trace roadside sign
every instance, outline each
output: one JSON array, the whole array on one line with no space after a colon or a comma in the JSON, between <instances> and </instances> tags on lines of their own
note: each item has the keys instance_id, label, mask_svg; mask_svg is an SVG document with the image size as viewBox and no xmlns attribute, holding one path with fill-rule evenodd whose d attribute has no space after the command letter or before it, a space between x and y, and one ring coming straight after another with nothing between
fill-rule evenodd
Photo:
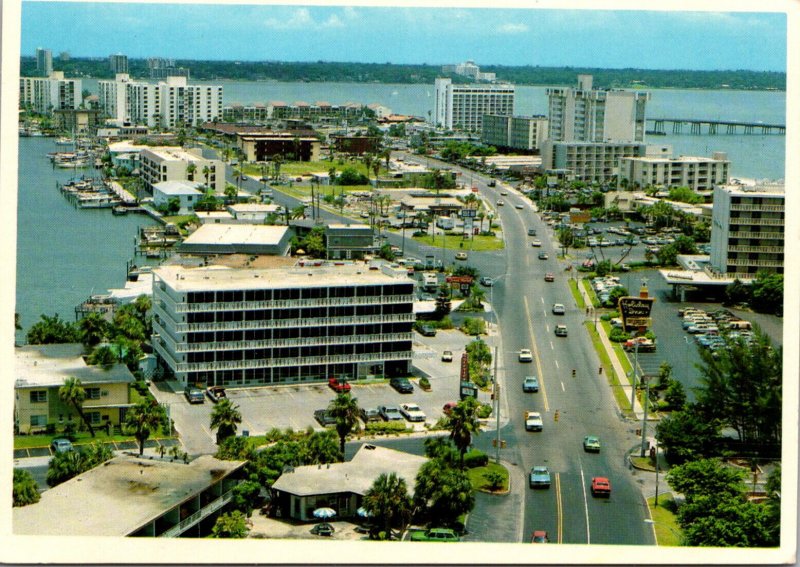
<instances>
[{"instance_id":1,"label":"roadside sign","mask_svg":"<svg viewBox=\"0 0 800 567\"><path fill-rule=\"evenodd\" d=\"M652 321L650 315L654 298L644 297L621 297L618 302L618 307L620 311L624 328L633 327L649 327Z\"/></svg>"}]
</instances>

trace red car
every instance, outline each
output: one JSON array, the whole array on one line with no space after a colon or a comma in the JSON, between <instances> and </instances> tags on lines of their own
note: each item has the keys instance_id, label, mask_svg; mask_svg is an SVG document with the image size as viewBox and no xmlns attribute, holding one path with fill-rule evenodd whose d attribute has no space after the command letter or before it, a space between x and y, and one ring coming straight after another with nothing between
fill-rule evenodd
<instances>
[{"instance_id":1,"label":"red car","mask_svg":"<svg viewBox=\"0 0 800 567\"><path fill-rule=\"evenodd\" d=\"M350 392L351 388L350 384L344 380L340 380L335 377L330 377L328 383L328 384L335 392L340 393L345 393Z\"/></svg>"},{"instance_id":2,"label":"red car","mask_svg":"<svg viewBox=\"0 0 800 567\"><path fill-rule=\"evenodd\" d=\"M531 543L548 543L549 539L547 531L541 530L537 530L532 533L531 539Z\"/></svg>"},{"instance_id":3,"label":"red car","mask_svg":"<svg viewBox=\"0 0 800 567\"><path fill-rule=\"evenodd\" d=\"M449 416L454 408L456 407L457 403L458 402L447 402L443 407L443 412L444 414Z\"/></svg>"},{"instance_id":4,"label":"red car","mask_svg":"<svg viewBox=\"0 0 800 567\"><path fill-rule=\"evenodd\" d=\"M610 497L611 491L611 485L609 479L605 477L592 477L591 489L592 495L596 497Z\"/></svg>"}]
</instances>

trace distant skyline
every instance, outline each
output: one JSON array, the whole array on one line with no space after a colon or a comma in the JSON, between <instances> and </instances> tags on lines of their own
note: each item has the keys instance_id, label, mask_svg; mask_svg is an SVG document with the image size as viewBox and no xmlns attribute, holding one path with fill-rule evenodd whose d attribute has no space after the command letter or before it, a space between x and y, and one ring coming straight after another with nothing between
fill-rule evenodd
<instances>
[{"instance_id":1,"label":"distant skyline","mask_svg":"<svg viewBox=\"0 0 800 567\"><path fill-rule=\"evenodd\" d=\"M21 55L34 56L37 46L52 49L54 57L65 50L75 57L103 57L120 52L132 58L163 57L178 59L262 61L326 61L440 65L472 60L479 65L521 65L665 69L786 71L787 19L783 13L733 12L675 12L600 10L443 8L275 5L44 2L22 2Z\"/></svg>"}]
</instances>

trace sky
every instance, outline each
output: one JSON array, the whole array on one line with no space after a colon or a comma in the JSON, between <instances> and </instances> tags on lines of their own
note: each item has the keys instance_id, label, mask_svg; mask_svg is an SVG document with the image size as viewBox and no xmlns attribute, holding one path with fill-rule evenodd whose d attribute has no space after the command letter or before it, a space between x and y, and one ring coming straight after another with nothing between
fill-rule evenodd
<instances>
[{"instance_id":1,"label":"sky","mask_svg":"<svg viewBox=\"0 0 800 567\"><path fill-rule=\"evenodd\" d=\"M38 46L52 49L54 56L63 51L79 57L123 53L132 58L165 57L180 59L385 62L436 65L473 60L479 65L580 66L618 68L785 71L786 65L786 16L780 13L728 12L659 12L653 11L402 7L204 4L43 2L22 3L21 55L33 55Z\"/></svg>"}]
</instances>

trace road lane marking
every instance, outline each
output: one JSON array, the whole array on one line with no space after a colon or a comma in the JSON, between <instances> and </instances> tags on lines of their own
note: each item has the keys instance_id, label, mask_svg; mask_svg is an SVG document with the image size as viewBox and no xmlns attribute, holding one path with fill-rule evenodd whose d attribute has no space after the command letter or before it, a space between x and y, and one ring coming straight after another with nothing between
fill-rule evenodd
<instances>
[{"instance_id":1,"label":"road lane marking","mask_svg":"<svg viewBox=\"0 0 800 567\"><path fill-rule=\"evenodd\" d=\"M542 297L540 297L541 302L544 306L544 298Z\"/></svg>"},{"instance_id":2,"label":"road lane marking","mask_svg":"<svg viewBox=\"0 0 800 567\"><path fill-rule=\"evenodd\" d=\"M554 351L554 345L552 341L550 341L550 343L549 343L552 351L553 349ZM548 328L548 332L549 334L549 330Z\"/></svg>"},{"instance_id":3,"label":"road lane marking","mask_svg":"<svg viewBox=\"0 0 800 567\"><path fill-rule=\"evenodd\" d=\"M528 324L529 334L531 338L532 349L535 363L540 380L540 387L543 399L545 411L549 411L549 404L546 392L544 377L538 350L533 330L527 296L523 296L523 300L525 305L525 311Z\"/></svg>"},{"instance_id":4,"label":"road lane marking","mask_svg":"<svg viewBox=\"0 0 800 567\"><path fill-rule=\"evenodd\" d=\"M583 492L585 512L586 525L587 539L587 544L590 544L590 531L589 522L588 503L586 491L586 486L583 468L582 469L582 465L580 470L581 474L581 483Z\"/></svg>"},{"instance_id":5,"label":"road lane marking","mask_svg":"<svg viewBox=\"0 0 800 567\"><path fill-rule=\"evenodd\" d=\"M565 386L563 382L563 381L561 382L562 392L565 392Z\"/></svg>"},{"instance_id":6,"label":"road lane marking","mask_svg":"<svg viewBox=\"0 0 800 567\"><path fill-rule=\"evenodd\" d=\"M561 492L560 479L560 473L556 473L555 476L556 491L557 517L557 543L562 543L563 531L563 513Z\"/></svg>"},{"instance_id":7,"label":"road lane marking","mask_svg":"<svg viewBox=\"0 0 800 567\"><path fill-rule=\"evenodd\" d=\"M555 366L558 368L560 368L559 364L557 360L554 360Z\"/></svg>"}]
</instances>

